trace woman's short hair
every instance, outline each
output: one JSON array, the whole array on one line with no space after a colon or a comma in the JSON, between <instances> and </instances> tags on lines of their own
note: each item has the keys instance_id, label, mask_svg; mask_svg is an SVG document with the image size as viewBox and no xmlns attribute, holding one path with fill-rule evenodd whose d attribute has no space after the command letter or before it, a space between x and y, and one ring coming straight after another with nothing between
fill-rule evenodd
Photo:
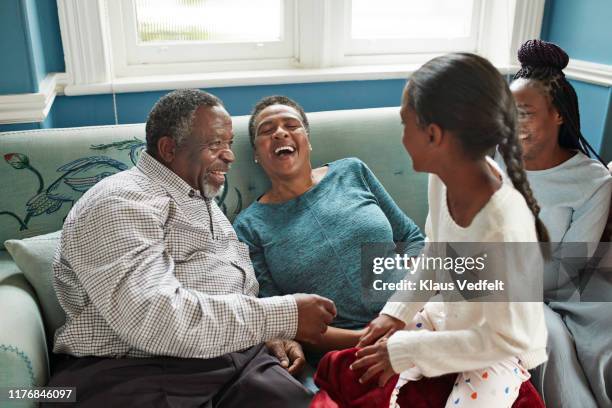
<instances>
[{"instance_id":1,"label":"woman's short hair","mask_svg":"<svg viewBox=\"0 0 612 408\"><path fill-rule=\"evenodd\" d=\"M254 142L256 135L255 120L261 111L270 106L275 105L285 105L294 108L299 114L305 129L309 135L310 131L308 119L304 110L297 102L285 96L280 95L266 96L256 103L251 113L248 126L251 145L254 146Z\"/></svg>"}]
</instances>

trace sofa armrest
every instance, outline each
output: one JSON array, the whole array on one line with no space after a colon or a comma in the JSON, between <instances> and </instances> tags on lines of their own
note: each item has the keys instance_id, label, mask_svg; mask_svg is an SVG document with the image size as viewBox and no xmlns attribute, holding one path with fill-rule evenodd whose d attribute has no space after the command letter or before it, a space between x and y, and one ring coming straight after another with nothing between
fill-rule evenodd
<instances>
[{"instance_id":1,"label":"sofa armrest","mask_svg":"<svg viewBox=\"0 0 612 408\"><path fill-rule=\"evenodd\" d=\"M22 387L43 386L47 384L49 376L49 358L43 321L34 292L24 276L16 266L13 268L3 261L0 270L0 388L18 386Z\"/></svg>"}]
</instances>

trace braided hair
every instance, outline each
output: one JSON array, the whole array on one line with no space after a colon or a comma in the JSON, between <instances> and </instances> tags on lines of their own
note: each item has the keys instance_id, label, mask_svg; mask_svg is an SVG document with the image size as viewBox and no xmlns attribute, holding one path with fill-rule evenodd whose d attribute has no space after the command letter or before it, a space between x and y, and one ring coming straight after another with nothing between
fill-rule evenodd
<instances>
[{"instance_id":1,"label":"braided hair","mask_svg":"<svg viewBox=\"0 0 612 408\"><path fill-rule=\"evenodd\" d=\"M482 158L498 144L507 167L509 177L517 190L521 193L534 216L538 241L549 242L548 232L539 217L540 208L535 200L523 167L522 149L518 139L518 114L512 93L503 77L489 61L477 55L469 53L454 53L432 59L424 65L412 75L407 86L408 106L415 112L419 126L424 127L434 123L442 128L453 132L458 139L465 155L473 159ZM548 258L548 253L544 247L544 255Z\"/></svg>"},{"instance_id":2,"label":"braided hair","mask_svg":"<svg viewBox=\"0 0 612 408\"><path fill-rule=\"evenodd\" d=\"M559 131L558 143L561 147L580 151L590 157L589 151L605 165L601 158L584 137L580 130L580 118L577 95L573 87L566 78L562 70L568 65L569 58L566 52L555 44L535 39L525 42L518 51L518 58L521 64L521 69L514 75L514 80L521 79L537 82L547 95L552 104L563 118L563 122Z\"/></svg>"}]
</instances>

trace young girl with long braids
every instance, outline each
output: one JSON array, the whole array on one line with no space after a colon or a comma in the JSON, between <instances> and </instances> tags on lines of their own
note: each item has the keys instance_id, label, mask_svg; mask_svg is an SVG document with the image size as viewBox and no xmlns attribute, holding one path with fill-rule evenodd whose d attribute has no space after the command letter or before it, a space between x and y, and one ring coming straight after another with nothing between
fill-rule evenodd
<instances>
[{"instance_id":1,"label":"young girl with long braids","mask_svg":"<svg viewBox=\"0 0 612 408\"><path fill-rule=\"evenodd\" d=\"M583 243L584 249L582 255L585 259L591 256L606 224L612 189L612 177L600 158L581 133L578 100L575 90L562 72L569 62L569 56L557 45L539 40L529 40L517 52L521 67L510 86L519 110L519 135L527 177L541 209L540 216L550 234L553 257L559 259L566 243ZM559 302L577 295L577 289L570 278L571 271L555 262L550 262L546 265L544 278L545 318L549 334L548 342L549 360L532 373L532 381L548 405L561 408L580 407L587 408L612 407L611 383L612 379L612 361L607 357L612 349L612 302L593 303ZM496 160L503 169L505 160L497 154ZM572 252L576 253L576 246L572 246ZM607 289L612 295L612 286Z\"/></svg>"},{"instance_id":2,"label":"young girl with long braids","mask_svg":"<svg viewBox=\"0 0 612 408\"><path fill-rule=\"evenodd\" d=\"M548 241L547 231L538 217L539 208L533 196L522 166L522 153L517 137L517 112L512 95L504 79L488 60L473 54L460 53L442 56L428 62L412 75L403 93L401 117L404 126L403 143L412 159L414 170L430 173L428 198L429 210L426 225L427 240L431 242L527 242ZM546 361L546 332L542 302L415 302L388 302L378 317L370 323L358 346L357 359L352 365L353 370L366 370L361 379L363 383L378 376L380 385L384 385L395 373L401 373L399 383L457 372L455 385L447 401L447 407L511 407L517 396L520 385L530 377L527 371ZM486 153L499 144L509 169L510 182ZM529 266L527 259L518 256L512 264L518 272Z\"/></svg>"}]
</instances>

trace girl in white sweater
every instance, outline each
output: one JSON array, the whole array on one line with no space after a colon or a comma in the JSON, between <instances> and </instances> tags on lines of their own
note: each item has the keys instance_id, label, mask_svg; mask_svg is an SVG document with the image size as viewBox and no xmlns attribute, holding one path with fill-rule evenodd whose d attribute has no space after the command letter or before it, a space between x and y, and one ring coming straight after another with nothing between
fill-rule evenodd
<instances>
[{"instance_id":1,"label":"girl in white sweater","mask_svg":"<svg viewBox=\"0 0 612 408\"><path fill-rule=\"evenodd\" d=\"M521 150L517 137L517 112L512 95L503 77L485 58L463 53L436 57L415 72L404 90L400 115L404 126L403 144L412 158L414 170L431 173L429 183L429 214L425 226L428 242L548 242L546 229L538 217L539 208L533 197L522 166ZM521 383L529 378L528 370L546 361L546 331L542 302L421 302L414 297L408 302L390 301L375 320L370 323L358 346L362 347L351 369L367 369L359 381L366 382L378 376L380 386L384 385L395 373L402 373L398 386L408 381L451 373L458 374L446 407L511 407L517 396ZM500 169L485 154L497 145L504 158L510 180L503 178ZM520 256L511 262L507 275L529 270L528 260Z\"/></svg>"}]
</instances>

